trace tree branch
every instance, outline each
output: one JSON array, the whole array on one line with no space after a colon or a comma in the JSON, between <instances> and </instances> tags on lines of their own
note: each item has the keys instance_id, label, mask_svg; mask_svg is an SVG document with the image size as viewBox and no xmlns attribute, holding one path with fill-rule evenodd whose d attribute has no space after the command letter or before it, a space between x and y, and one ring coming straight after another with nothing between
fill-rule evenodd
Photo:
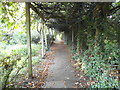
<instances>
[{"instance_id":1,"label":"tree branch","mask_svg":"<svg viewBox=\"0 0 120 90\"><path fill-rule=\"evenodd\" d=\"M44 22L45 20L41 12L39 11L38 10L38 9L31 4L30 3L30 8L37 13L40 17L40 19L41 17Z\"/></svg>"},{"instance_id":2,"label":"tree branch","mask_svg":"<svg viewBox=\"0 0 120 90\"><path fill-rule=\"evenodd\" d=\"M114 14L116 11L120 10L120 6L117 6L113 8L110 10L110 13Z\"/></svg>"}]
</instances>

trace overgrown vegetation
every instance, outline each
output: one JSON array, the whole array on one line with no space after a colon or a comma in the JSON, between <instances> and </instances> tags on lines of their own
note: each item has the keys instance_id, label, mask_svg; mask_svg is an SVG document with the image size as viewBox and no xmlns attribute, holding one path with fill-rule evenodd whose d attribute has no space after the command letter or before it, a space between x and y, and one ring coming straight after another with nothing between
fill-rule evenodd
<instances>
[{"instance_id":1,"label":"overgrown vegetation","mask_svg":"<svg viewBox=\"0 0 120 90\"><path fill-rule=\"evenodd\" d=\"M74 32L79 34L75 35L77 36L73 38L77 38L73 41L78 43L73 43L74 45L74 51L73 49L74 54L73 59L77 61L77 68L78 70L82 70L85 72L86 76L90 76L90 80L95 81L95 83L91 84L91 88L120 88L119 86L120 64L119 65L120 57L120 53L119 32L120 30L118 30L120 23L118 19L119 17L118 15L119 11L111 12L110 14L109 10L112 10L110 11L114 10L114 8L112 9L110 7L111 5L115 6L119 4L119 3L95 3L90 7L94 10L90 11L88 10L87 12L88 14L82 17L81 20L80 22L79 20L79 26L77 31ZM105 10L109 12L109 13L103 11ZM72 43L68 44L71 45ZM105 4L105 8L104 6Z\"/></svg>"},{"instance_id":2,"label":"overgrown vegetation","mask_svg":"<svg viewBox=\"0 0 120 90\"><path fill-rule=\"evenodd\" d=\"M0 32L0 89L4 89L3 90L8 87L12 87L14 83L15 82L22 77L27 78L28 75L25 73L28 73L28 59L27 42L27 38L25 24L25 4L23 3L4 2L3 2L0 2L0 25L1 23ZM32 10L31 15L31 19L35 21L31 23L32 27L32 48L32 65L34 65L38 63L43 61L42 56L42 46L43 48L45 53L46 48L47 49L45 45L45 35L49 34L50 33L46 33L48 29L45 25L44 27L47 29L43 28L40 30L44 30L44 38L43 36L44 48L42 45L41 36L42 33L40 31L40 35L37 31L37 29L41 28L42 25L36 26L35 26L38 22L36 18L35 16L34 18L34 13ZM49 46L49 43L48 44Z\"/></svg>"},{"instance_id":3,"label":"overgrown vegetation","mask_svg":"<svg viewBox=\"0 0 120 90\"><path fill-rule=\"evenodd\" d=\"M35 10L31 12L31 26L33 31L37 30L39 34L33 33L32 32L33 47L32 52L32 56L37 56L39 51L42 47L42 56L44 56L45 51L49 46L52 42L49 40L53 40L53 34L57 34L50 29L54 29L53 28L59 31L64 33L64 39L65 43L69 46L72 46L72 50L74 51L74 55L73 58L78 62L76 63L81 64L76 68L79 70L83 70L86 74L86 75L90 77L91 80L96 81L94 84L91 84L91 88L119 88L118 81L119 81L120 65L119 67L120 55L120 29L119 31L120 25L120 19L119 21L120 15L120 2L112 2L104 3L106 2L96 3L87 2L73 3L60 3L56 2L50 3L45 3L33 2L28 4ZM0 66L1 74L0 76L1 80L1 84L3 87L9 84L9 83L12 79L11 78L15 76L12 76L13 72L18 72L14 70L19 70L24 67L26 67L26 58L27 60L26 44L27 38L26 40L25 21L25 15L24 4L22 3L16 3L10 2L4 3L0 3L0 25L1 23L0 32L0 46L1 44L0 51L1 49L0 55L1 53L0 62L1 60ZM41 43L39 44L35 45L37 44L35 43Z\"/></svg>"},{"instance_id":4,"label":"overgrown vegetation","mask_svg":"<svg viewBox=\"0 0 120 90\"><path fill-rule=\"evenodd\" d=\"M96 82L93 84L91 84L91 88L120 88L118 82L119 84L119 68L120 70L119 63L120 53L120 49L118 49L114 44L110 44L110 43L105 45L105 49L103 53L99 47L94 47L93 49L89 49L85 51L85 52L78 55L76 55L72 58L77 61L77 67L75 67L79 70L85 71L84 72L85 74L91 78L89 79Z\"/></svg>"},{"instance_id":5,"label":"overgrown vegetation","mask_svg":"<svg viewBox=\"0 0 120 90\"><path fill-rule=\"evenodd\" d=\"M119 17L120 11L119 13L120 8L120 4L119 2L111 3L113 2L105 3L106 2L98 3L81 3L32 3L35 4L37 8L43 11L42 13L43 15L45 14L44 18L48 17L47 15L49 14L49 18L55 18L52 20L54 20L52 24L48 25L49 26L53 27L62 32L63 30L64 34L64 40L67 45L72 46L72 50L75 51L75 56L72 56L78 61L76 62L81 64L83 66L79 68L81 68L87 73L85 74L91 78L89 79L96 81L96 83L90 87L105 88L119 88L118 80L120 68L119 67L120 53L119 55L120 47L120 39L119 41L120 36L120 32L119 28L120 24Z\"/></svg>"}]
</instances>

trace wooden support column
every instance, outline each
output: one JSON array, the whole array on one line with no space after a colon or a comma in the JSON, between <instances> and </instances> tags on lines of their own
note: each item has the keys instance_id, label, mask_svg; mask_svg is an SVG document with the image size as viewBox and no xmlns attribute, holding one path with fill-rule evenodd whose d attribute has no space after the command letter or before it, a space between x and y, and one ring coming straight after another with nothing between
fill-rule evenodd
<instances>
[{"instance_id":1,"label":"wooden support column","mask_svg":"<svg viewBox=\"0 0 120 90\"><path fill-rule=\"evenodd\" d=\"M100 31L97 27L96 29L95 36L96 43L95 41L95 46L97 46L99 42L98 43L99 32L100 34L99 30Z\"/></svg>"},{"instance_id":2,"label":"wooden support column","mask_svg":"<svg viewBox=\"0 0 120 90\"><path fill-rule=\"evenodd\" d=\"M43 29L44 31L44 26L42 25L41 35L42 43L42 59L44 56L44 33Z\"/></svg>"},{"instance_id":3,"label":"wooden support column","mask_svg":"<svg viewBox=\"0 0 120 90\"><path fill-rule=\"evenodd\" d=\"M26 23L27 37L27 41L28 55L28 77L31 78L32 76L32 57L31 52L32 54L31 45L31 37L30 24L30 3L28 2L26 2Z\"/></svg>"},{"instance_id":4,"label":"wooden support column","mask_svg":"<svg viewBox=\"0 0 120 90\"><path fill-rule=\"evenodd\" d=\"M44 32L45 44L45 48L46 46L45 50L47 49L47 40L46 31L46 27L44 23ZM45 51L45 52L46 52L47 51Z\"/></svg>"},{"instance_id":5,"label":"wooden support column","mask_svg":"<svg viewBox=\"0 0 120 90\"><path fill-rule=\"evenodd\" d=\"M80 29L80 24L78 22L77 26L78 24L77 33L78 33L77 38L77 53L80 54L80 32L82 32L78 29Z\"/></svg>"},{"instance_id":6,"label":"wooden support column","mask_svg":"<svg viewBox=\"0 0 120 90\"><path fill-rule=\"evenodd\" d=\"M65 30L64 35L64 44L67 44L67 35Z\"/></svg>"},{"instance_id":7,"label":"wooden support column","mask_svg":"<svg viewBox=\"0 0 120 90\"><path fill-rule=\"evenodd\" d=\"M72 29L72 50L74 50L74 29Z\"/></svg>"}]
</instances>

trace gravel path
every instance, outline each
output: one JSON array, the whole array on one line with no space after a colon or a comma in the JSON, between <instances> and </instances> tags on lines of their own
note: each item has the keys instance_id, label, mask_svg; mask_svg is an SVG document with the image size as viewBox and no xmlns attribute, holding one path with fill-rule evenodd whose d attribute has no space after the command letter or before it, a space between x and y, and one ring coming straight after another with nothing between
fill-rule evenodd
<instances>
[{"instance_id":1,"label":"gravel path","mask_svg":"<svg viewBox=\"0 0 120 90\"><path fill-rule=\"evenodd\" d=\"M62 42L57 42L55 43L57 48L55 52L56 52L55 55L55 57L53 61L54 64L53 64L49 67L48 76L46 80L46 84L45 84L44 88L73 88L76 80L78 79L75 77L74 69L71 64L70 59L70 54L68 49L66 45Z\"/></svg>"}]
</instances>

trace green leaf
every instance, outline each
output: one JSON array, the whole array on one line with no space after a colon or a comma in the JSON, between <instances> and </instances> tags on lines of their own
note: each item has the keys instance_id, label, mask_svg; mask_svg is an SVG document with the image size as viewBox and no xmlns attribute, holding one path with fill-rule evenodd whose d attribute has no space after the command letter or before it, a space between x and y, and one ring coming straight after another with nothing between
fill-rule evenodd
<instances>
[{"instance_id":1,"label":"green leaf","mask_svg":"<svg viewBox=\"0 0 120 90\"><path fill-rule=\"evenodd\" d=\"M6 41L2 41L2 43L6 43Z\"/></svg>"},{"instance_id":2,"label":"green leaf","mask_svg":"<svg viewBox=\"0 0 120 90\"><path fill-rule=\"evenodd\" d=\"M19 25L17 23L14 28L14 29L18 29L19 27Z\"/></svg>"}]
</instances>

